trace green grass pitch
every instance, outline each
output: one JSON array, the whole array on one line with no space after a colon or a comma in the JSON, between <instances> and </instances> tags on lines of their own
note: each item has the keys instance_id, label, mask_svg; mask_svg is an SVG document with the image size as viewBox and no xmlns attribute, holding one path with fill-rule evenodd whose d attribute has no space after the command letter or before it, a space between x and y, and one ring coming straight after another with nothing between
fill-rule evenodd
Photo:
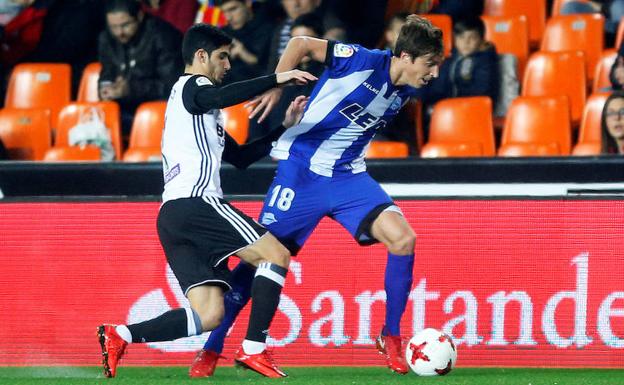
<instances>
[{"instance_id":1,"label":"green grass pitch","mask_svg":"<svg viewBox=\"0 0 624 385\"><path fill-rule=\"evenodd\" d=\"M308 385L380 385L413 384L476 385L602 385L610 384L617 385L624 385L624 370L574 369L458 368L445 377L418 377L412 374L402 376L391 373L388 369L380 367L302 367L284 368L290 376L284 379L266 379L250 371L228 367L219 367L213 378L205 379L188 379L186 367L119 367L116 379L103 378L100 368L92 367L0 367L0 384L12 384L29 385L33 384L60 385L70 384L81 385L95 384L124 385L198 384L241 385L269 384Z\"/></svg>"}]
</instances>

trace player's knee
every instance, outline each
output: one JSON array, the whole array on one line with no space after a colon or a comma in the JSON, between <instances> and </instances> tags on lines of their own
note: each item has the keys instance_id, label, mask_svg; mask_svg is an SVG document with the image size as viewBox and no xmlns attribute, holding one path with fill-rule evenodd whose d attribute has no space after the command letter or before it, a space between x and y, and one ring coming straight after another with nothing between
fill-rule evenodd
<instances>
[{"instance_id":1,"label":"player's knee","mask_svg":"<svg viewBox=\"0 0 624 385\"><path fill-rule=\"evenodd\" d=\"M266 261L277 265L286 268L288 268L290 261L290 252L281 243L277 243L267 255L264 255L263 258Z\"/></svg>"},{"instance_id":2,"label":"player's knee","mask_svg":"<svg viewBox=\"0 0 624 385\"><path fill-rule=\"evenodd\" d=\"M391 253L397 255L408 255L413 253L415 246L416 238L416 234L410 229L404 231L397 237L391 241L387 244L388 250Z\"/></svg>"},{"instance_id":3,"label":"player's knee","mask_svg":"<svg viewBox=\"0 0 624 385\"><path fill-rule=\"evenodd\" d=\"M216 308L199 312L198 313L201 321L202 329L204 332L213 330L220 324L224 316L224 307Z\"/></svg>"}]
</instances>

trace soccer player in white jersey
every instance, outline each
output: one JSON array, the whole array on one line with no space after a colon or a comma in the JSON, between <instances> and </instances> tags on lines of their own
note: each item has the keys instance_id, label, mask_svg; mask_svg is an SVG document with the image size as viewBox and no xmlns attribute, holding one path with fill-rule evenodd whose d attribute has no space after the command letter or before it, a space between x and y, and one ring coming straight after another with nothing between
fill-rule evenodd
<instances>
[{"instance_id":1,"label":"soccer player in white jersey","mask_svg":"<svg viewBox=\"0 0 624 385\"><path fill-rule=\"evenodd\" d=\"M185 72L173 87L168 101L162 143L165 188L157 223L158 234L169 263L192 307L172 310L152 319L132 325L102 325L98 327L98 335L102 350L104 373L107 377L115 377L118 362L129 343L166 341L202 333L218 326L224 314L223 293L231 288L227 259L232 254L257 268L251 289L253 302L247 336L235 357L237 363L268 377L282 377L287 376L274 363L264 347L268 329L277 308L289 261L289 251L263 227L224 200L220 185L219 171L222 158L238 167L244 167L268 154L272 142L300 117L306 98L298 98L291 106L282 126L265 137L241 147L225 132L220 108L240 103L269 89L290 83L303 83L316 80L314 76L299 70L286 71L222 87L218 86L228 69L231 38L216 28L205 24L198 24L188 29L183 42L182 54L186 64Z\"/></svg>"},{"instance_id":2,"label":"soccer player in white jersey","mask_svg":"<svg viewBox=\"0 0 624 385\"><path fill-rule=\"evenodd\" d=\"M337 220L361 245L383 242L388 251L384 285L387 297L385 323L377 340L377 350L386 357L387 367L403 375L409 371L402 352L400 324L411 288L414 257L415 233L392 200L367 173L364 158L367 148L377 129L386 125L414 93L437 75L443 52L442 32L425 19L411 14L400 32L394 51L369 50L359 45L342 44L308 37L299 37L291 39L276 69L276 73L292 69L307 55L326 64L326 69L315 86L301 122L281 135L270 155L280 159L276 175L265 199L259 221L295 255L324 216ZM203 350L190 368L198 376L208 376L213 373L227 331L236 316L249 297L248 286L253 273L249 266L241 264L234 271L232 282L234 289L225 296L226 312L223 323L212 332ZM253 114L263 111L262 120L279 98L281 91L269 91L258 99Z\"/></svg>"}]
</instances>

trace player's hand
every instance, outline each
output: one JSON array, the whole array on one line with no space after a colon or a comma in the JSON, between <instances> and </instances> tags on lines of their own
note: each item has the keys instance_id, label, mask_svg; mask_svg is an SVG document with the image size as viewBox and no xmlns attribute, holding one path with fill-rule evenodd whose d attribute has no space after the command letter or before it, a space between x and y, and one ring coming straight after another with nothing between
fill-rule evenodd
<instances>
[{"instance_id":1,"label":"player's hand","mask_svg":"<svg viewBox=\"0 0 624 385\"><path fill-rule=\"evenodd\" d=\"M309 98L301 95L297 97L292 101L287 110L282 125L287 128L291 127L299 123L303 115L304 110L307 104Z\"/></svg>"},{"instance_id":2,"label":"player's hand","mask_svg":"<svg viewBox=\"0 0 624 385\"><path fill-rule=\"evenodd\" d=\"M273 88L254 98L244 105L246 108L250 109L250 113L249 118L252 119L260 113L261 114L257 121L260 123L266 118L278 102L282 94L282 90L278 88Z\"/></svg>"},{"instance_id":3,"label":"player's hand","mask_svg":"<svg viewBox=\"0 0 624 385\"><path fill-rule=\"evenodd\" d=\"M319 79L315 76L305 71L298 70L294 70L278 73L276 75L278 85L289 85L293 84L300 85L304 85L311 81L315 81Z\"/></svg>"}]
</instances>

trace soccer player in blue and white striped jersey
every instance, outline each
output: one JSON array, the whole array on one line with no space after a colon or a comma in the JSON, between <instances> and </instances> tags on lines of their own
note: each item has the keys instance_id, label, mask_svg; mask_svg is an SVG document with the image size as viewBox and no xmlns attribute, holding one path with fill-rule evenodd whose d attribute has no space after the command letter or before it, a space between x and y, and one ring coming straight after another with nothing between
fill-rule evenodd
<instances>
[{"instance_id":1,"label":"soccer player in blue and white striped jersey","mask_svg":"<svg viewBox=\"0 0 624 385\"><path fill-rule=\"evenodd\" d=\"M292 38L274 71L281 72L295 68L307 54L327 67L314 88L300 123L283 133L270 154L279 160L278 170L264 202L259 221L288 248L293 255L297 253L323 217L330 217L338 222L362 245L380 242L387 246L388 256L385 273L386 309L385 324L377 341L377 349L385 355L388 367L398 373L404 374L409 371L401 350L400 323L411 287L416 235L398 208L380 185L367 174L364 159L367 148L378 129L387 125L416 90L437 76L442 57L442 32L425 19L410 14L400 33L393 52L367 49L361 46L305 37ZM223 322L211 335L203 350L218 352L222 351L225 334L249 296L248 289L253 272L248 265L242 264L233 271L232 290L225 296L226 314ZM264 119L281 94L280 90L270 90L254 101L255 108L252 115L262 112L260 120ZM195 363L191 370L210 366Z\"/></svg>"}]
</instances>

